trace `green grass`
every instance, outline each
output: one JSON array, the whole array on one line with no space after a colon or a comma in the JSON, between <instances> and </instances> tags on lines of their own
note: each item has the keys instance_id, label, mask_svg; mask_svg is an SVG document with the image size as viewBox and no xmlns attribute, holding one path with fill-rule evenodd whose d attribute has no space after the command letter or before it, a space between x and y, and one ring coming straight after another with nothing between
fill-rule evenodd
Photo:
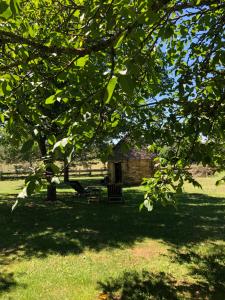
<instances>
[{"instance_id":1,"label":"green grass","mask_svg":"<svg viewBox=\"0 0 225 300\"><path fill-rule=\"evenodd\" d=\"M179 196L177 209L170 207L157 207L150 214L144 210L140 213L138 207L143 198L143 187L124 188L125 205L110 205L105 203L93 204L87 204L86 199L74 197L70 190L61 188L58 202L50 205L43 202L43 194L21 203L12 214L11 207L15 197L22 185L23 181L0 181L0 299L26 300L41 299L51 300L66 299L73 300L116 299L201 299L224 300L225 290L225 248L224 233L225 191L224 186L214 187L217 177L199 178L203 186L203 190L192 188L188 183L185 187L185 193ZM95 179L82 179L84 184L95 184Z\"/></svg>"}]
</instances>

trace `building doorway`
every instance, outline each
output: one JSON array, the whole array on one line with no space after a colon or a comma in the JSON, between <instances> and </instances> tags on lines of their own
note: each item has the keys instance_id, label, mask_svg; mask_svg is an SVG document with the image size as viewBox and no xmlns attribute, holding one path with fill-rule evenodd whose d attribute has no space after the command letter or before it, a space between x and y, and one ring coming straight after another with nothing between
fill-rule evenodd
<instances>
[{"instance_id":1,"label":"building doorway","mask_svg":"<svg viewBox=\"0 0 225 300\"><path fill-rule=\"evenodd\" d=\"M122 183L122 167L121 162L117 162L119 163L114 163L115 177L115 183Z\"/></svg>"}]
</instances>

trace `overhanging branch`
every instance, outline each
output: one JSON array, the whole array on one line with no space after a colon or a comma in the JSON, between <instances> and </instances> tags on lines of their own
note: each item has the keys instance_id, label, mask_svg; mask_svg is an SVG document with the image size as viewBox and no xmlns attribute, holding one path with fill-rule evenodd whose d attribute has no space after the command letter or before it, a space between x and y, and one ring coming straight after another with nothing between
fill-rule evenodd
<instances>
[{"instance_id":1,"label":"overhanging branch","mask_svg":"<svg viewBox=\"0 0 225 300\"><path fill-rule=\"evenodd\" d=\"M102 39L96 43L92 45L85 47L81 48L67 47L62 47L54 45L46 45L35 40L34 39L26 38L18 34L4 30L0 30L0 38L3 43L15 43L27 45L32 47L44 53L55 53L59 55L74 55L80 57L96 52L112 47L114 43L124 31L130 33L137 23L135 22L122 29L119 30L109 38L102 37ZM151 10L156 12L163 8L167 4L172 0L165 0L163 1L157 1L152 5Z\"/></svg>"}]
</instances>

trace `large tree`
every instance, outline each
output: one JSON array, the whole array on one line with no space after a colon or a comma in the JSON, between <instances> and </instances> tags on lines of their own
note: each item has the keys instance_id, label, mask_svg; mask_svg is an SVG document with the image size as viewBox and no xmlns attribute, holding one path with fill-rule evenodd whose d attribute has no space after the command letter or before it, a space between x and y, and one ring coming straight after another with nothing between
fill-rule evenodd
<instances>
[{"instance_id":1,"label":"large tree","mask_svg":"<svg viewBox=\"0 0 225 300\"><path fill-rule=\"evenodd\" d=\"M20 129L20 134L26 136L28 132L39 144L50 183L55 180L54 175L59 172L53 163L58 151L63 152L69 161L86 146L97 140L115 136L115 133L128 132L136 141L152 144L152 150L159 154L158 160L158 170L153 178L146 181L149 187L145 204L150 208L154 200L170 201L170 191L167 184L179 191L185 179L192 180L185 168L193 160L214 165L219 168L224 167L224 157L220 154L224 147L225 106L223 81L224 77L224 2L216 0L181 1L175 0L100 1L70 0L61 1L41 0L20 1L16 0L6 0L1 2L0 15L1 24L0 31L1 48L0 55L1 89L0 94L1 119L10 132L15 132L14 128ZM35 186L41 184L41 179L36 174L27 181L27 189L30 193ZM165 145L171 149L166 156L160 154Z\"/></svg>"}]
</instances>

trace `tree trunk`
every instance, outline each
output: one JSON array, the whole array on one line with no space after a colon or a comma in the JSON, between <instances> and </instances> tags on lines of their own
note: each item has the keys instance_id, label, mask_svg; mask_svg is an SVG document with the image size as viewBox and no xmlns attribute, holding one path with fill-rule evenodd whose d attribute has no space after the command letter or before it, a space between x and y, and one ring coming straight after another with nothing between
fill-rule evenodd
<instances>
[{"instance_id":1,"label":"tree trunk","mask_svg":"<svg viewBox=\"0 0 225 300\"><path fill-rule=\"evenodd\" d=\"M57 200L56 191L56 185L53 183L49 183L47 187L47 196L46 201L53 202Z\"/></svg>"},{"instance_id":2,"label":"tree trunk","mask_svg":"<svg viewBox=\"0 0 225 300\"><path fill-rule=\"evenodd\" d=\"M64 181L65 183L69 181L69 166L65 164L64 165Z\"/></svg>"},{"instance_id":3,"label":"tree trunk","mask_svg":"<svg viewBox=\"0 0 225 300\"><path fill-rule=\"evenodd\" d=\"M51 167L52 166L47 166L46 169L46 178L48 182L47 189L47 196L46 201L50 201L52 202L56 201L56 184L51 182L52 179L54 175L54 173Z\"/></svg>"},{"instance_id":4,"label":"tree trunk","mask_svg":"<svg viewBox=\"0 0 225 300\"><path fill-rule=\"evenodd\" d=\"M46 201L50 201L53 202L57 200L56 187L55 183L51 183L51 180L54 175L54 173L51 167L47 166L46 167L46 180L48 181L47 190L47 196ZM46 143L46 137L44 136L42 136L38 141L39 146L42 157L45 158L47 154ZM46 161L44 161L45 163L45 165L47 165Z\"/></svg>"}]
</instances>

